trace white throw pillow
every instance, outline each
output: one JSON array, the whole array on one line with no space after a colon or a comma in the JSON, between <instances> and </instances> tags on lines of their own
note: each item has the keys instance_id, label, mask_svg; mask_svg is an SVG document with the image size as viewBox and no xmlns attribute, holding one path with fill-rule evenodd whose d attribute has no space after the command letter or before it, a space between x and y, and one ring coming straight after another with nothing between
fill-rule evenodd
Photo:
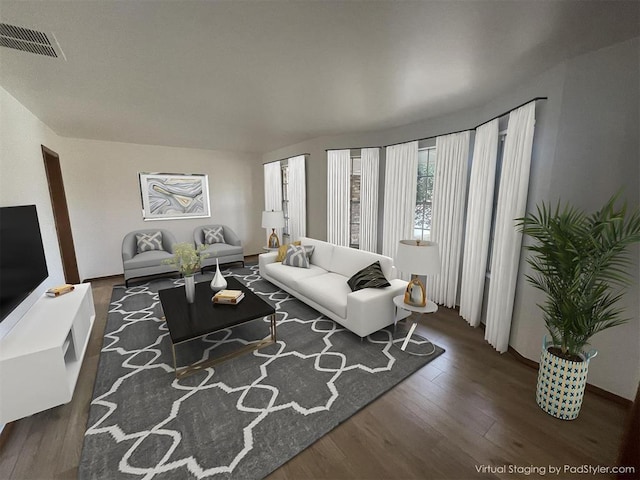
<instances>
[{"instance_id":1,"label":"white throw pillow","mask_svg":"<svg viewBox=\"0 0 640 480\"><path fill-rule=\"evenodd\" d=\"M309 258L313 252L313 247L300 245L296 245L290 244L287 249L285 257L282 261L282 265L285 265L302 268L309 268L310 266Z\"/></svg>"}]
</instances>

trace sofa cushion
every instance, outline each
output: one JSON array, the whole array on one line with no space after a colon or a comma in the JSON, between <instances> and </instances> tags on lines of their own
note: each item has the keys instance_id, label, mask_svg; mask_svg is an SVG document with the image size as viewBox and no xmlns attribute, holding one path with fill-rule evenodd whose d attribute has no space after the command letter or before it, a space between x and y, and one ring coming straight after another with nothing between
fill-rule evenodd
<instances>
[{"instance_id":1,"label":"sofa cushion","mask_svg":"<svg viewBox=\"0 0 640 480\"><path fill-rule=\"evenodd\" d=\"M352 291L357 291L366 288L381 288L390 286L390 284L383 274L381 268L379 261L376 261L353 275L347 282Z\"/></svg>"},{"instance_id":2,"label":"sofa cushion","mask_svg":"<svg viewBox=\"0 0 640 480\"><path fill-rule=\"evenodd\" d=\"M278 262L265 265L265 274L272 278L295 289L299 281L318 275L325 274L326 270L312 264L307 269L291 267Z\"/></svg>"},{"instance_id":3,"label":"sofa cushion","mask_svg":"<svg viewBox=\"0 0 640 480\"><path fill-rule=\"evenodd\" d=\"M278 248L278 251L277 256L275 261L278 262L282 262L285 258L288 247L291 244L295 245L299 245L302 243L299 241L294 241L296 242L289 243L282 245Z\"/></svg>"},{"instance_id":4,"label":"sofa cushion","mask_svg":"<svg viewBox=\"0 0 640 480\"><path fill-rule=\"evenodd\" d=\"M309 260L310 255L313 251L314 246L289 245L284 259L282 260L282 264L289 266L303 268L309 268L310 265Z\"/></svg>"},{"instance_id":5,"label":"sofa cushion","mask_svg":"<svg viewBox=\"0 0 640 480\"><path fill-rule=\"evenodd\" d=\"M223 243L215 243L210 245L206 245L207 248L202 251L201 254L206 254L207 258L213 257L213 258L230 255L242 254L243 250L242 246L236 246Z\"/></svg>"},{"instance_id":6,"label":"sofa cushion","mask_svg":"<svg viewBox=\"0 0 640 480\"><path fill-rule=\"evenodd\" d=\"M208 228L207 227L203 228L204 238L205 244L226 243L224 236L224 230L222 226Z\"/></svg>"},{"instance_id":7,"label":"sofa cushion","mask_svg":"<svg viewBox=\"0 0 640 480\"><path fill-rule=\"evenodd\" d=\"M173 257L173 255L165 251L153 250L137 254L132 259L126 260L123 262L125 269L131 269L151 267L162 265L163 260L169 259Z\"/></svg>"},{"instance_id":8,"label":"sofa cushion","mask_svg":"<svg viewBox=\"0 0 640 480\"><path fill-rule=\"evenodd\" d=\"M314 264L326 270L330 270L333 255L334 245L327 242L322 241L305 237L301 237L301 245L309 245L314 247L314 251L310 260L310 264Z\"/></svg>"},{"instance_id":9,"label":"sofa cushion","mask_svg":"<svg viewBox=\"0 0 640 480\"><path fill-rule=\"evenodd\" d=\"M326 270L340 274L348 278L352 277L357 272L379 260L382 272L386 278L392 278L392 274L393 260L389 257L374 253L341 246L335 246L330 268Z\"/></svg>"},{"instance_id":10,"label":"sofa cushion","mask_svg":"<svg viewBox=\"0 0 640 480\"><path fill-rule=\"evenodd\" d=\"M327 273L306 278L299 280L296 285L297 291L309 299L326 308L340 317L347 318L347 297L351 292L345 277L335 273L327 272Z\"/></svg>"},{"instance_id":11,"label":"sofa cushion","mask_svg":"<svg viewBox=\"0 0 640 480\"><path fill-rule=\"evenodd\" d=\"M149 251L160 251L164 250L163 245L162 232L158 231L157 232L147 233L137 233L136 236L137 249L137 253L141 253Z\"/></svg>"}]
</instances>

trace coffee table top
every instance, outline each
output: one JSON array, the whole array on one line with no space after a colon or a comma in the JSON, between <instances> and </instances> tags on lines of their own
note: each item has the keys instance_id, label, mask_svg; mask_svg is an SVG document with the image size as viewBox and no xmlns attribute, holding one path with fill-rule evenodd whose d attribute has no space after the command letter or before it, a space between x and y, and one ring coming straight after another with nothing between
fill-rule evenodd
<instances>
[{"instance_id":1,"label":"coffee table top","mask_svg":"<svg viewBox=\"0 0 640 480\"><path fill-rule=\"evenodd\" d=\"M194 339L210 333L234 326L275 313L275 309L251 291L235 278L227 277L227 289L241 290L246 294L238 305L216 304L212 302L213 293L208 282L196 283L194 303L190 304L186 301L185 288L181 286L158 291L172 343L175 344Z\"/></svg>"}]
</instances>

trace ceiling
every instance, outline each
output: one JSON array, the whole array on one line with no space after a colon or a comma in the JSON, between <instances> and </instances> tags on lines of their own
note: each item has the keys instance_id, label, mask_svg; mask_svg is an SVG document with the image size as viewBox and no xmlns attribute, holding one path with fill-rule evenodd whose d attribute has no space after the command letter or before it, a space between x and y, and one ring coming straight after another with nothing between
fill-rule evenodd
<instances>
[{"instance_id":1,"label":"ceiling","mask_svg":"<svg viewBox=\"0 0 640 480\"><path fill-rule=\"evenodd\" d=\"M417 2L313 1L0 1L0 21L53 34L67 59L56 59L0 47L0 85L59 135L80 138L246 152L264 152L319 136L386 129L478 105L570 57L640 35L640 1L421 1Z\"/></svg>"}]
</instances>

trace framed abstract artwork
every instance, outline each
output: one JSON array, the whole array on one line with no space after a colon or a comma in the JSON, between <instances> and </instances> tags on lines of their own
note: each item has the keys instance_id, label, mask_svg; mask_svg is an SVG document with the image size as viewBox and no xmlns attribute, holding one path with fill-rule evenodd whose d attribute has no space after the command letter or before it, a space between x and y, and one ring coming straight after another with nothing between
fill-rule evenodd
<instances>
[{"instance_id":1,"label":"framed abstract artwork","mask_svg":"<svg viewBox=\"0 0 640 480\"><path fill-rule=\"evenodd\" d=\"M139 173L139 179L141 195L143 216L145 221L210 217L210 210L208 184L208 176L204 174Z\"/></svg>"}]
</instances>

